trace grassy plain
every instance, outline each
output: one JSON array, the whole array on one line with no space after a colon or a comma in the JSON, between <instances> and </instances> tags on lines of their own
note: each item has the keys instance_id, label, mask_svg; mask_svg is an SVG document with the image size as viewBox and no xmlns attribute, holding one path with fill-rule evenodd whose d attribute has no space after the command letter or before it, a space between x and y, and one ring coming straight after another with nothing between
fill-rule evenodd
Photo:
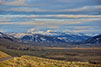
<instances>
[{"instance_id":1,"label":"grassy plain","mask_svg":"<svg viewBox=\"0 0 101 67\"><path fill-rule=\"evenodd\" d=\"M4 62L0 64L0 67L101 67L101 65L99 64L91 64L88 62L75 62L63 61L59 60L47 59L39 57L31 56L24 55L24 56L19 57L15 57L15 58L8 61Z\"/></svg>"},{"instance_id":2,"label":"grassy plain","mask_svg":"<svg viewBox=\"0 0 101 67\"><path fill-rule=\"evenodd\" d=\"M61 60L75 62L89 62L93 64L101 64L101 48L74 48L68 49L61 47L63 48L59 47L45 47L37 48L39 47L35 48L33 49L35 50L20 50L8 49L1 47L0 46L0 50L12 56L19 56L19 57L23 55L27 55L39 57L48 58L48 59Z\"/></svg>"}]
</instances>

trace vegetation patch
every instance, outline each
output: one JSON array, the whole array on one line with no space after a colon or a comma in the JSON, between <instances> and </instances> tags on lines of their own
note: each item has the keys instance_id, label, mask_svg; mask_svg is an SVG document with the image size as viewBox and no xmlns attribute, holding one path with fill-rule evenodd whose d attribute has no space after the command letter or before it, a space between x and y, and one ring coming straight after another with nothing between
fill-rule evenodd
<instances>
[{"instance_id":1,"label":"vegetation patch","mask_svg":"<svg viewBox=\"0 0 101 67\"><path fill-rule=\"evenodd\" d=\"M11 56L1 51L0 52L0 59L3 58L11 57Z\"/></svg>"},{"instance_id":2,"label":"vegetation patch","mask_svg":"<svg viewBox=\"0 0 101 67\"><path fill-rule=\"evenodd\" d=\"M72 62L64 61L56 60L48 59L37 57L24 55L24 56L19 57L15 57L14 59L4 62L0 64L0 67L100 67L101 65L99 64L91 64L87 62Z\"/></svg>"}]
</instances>

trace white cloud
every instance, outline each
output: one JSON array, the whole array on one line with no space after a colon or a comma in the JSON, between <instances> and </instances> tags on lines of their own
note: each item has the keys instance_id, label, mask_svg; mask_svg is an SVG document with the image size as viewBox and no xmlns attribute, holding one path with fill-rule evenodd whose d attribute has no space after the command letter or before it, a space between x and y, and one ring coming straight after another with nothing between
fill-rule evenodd
<instances>
[{"instance_id":1,"label":"white cloud","mask_svg":"<svg viewBox=\"0 0 101 67\"><path fill-rule=\"evenodd\" d=\"M101 18L101 15L54 15L55 17L66 18Z\"/></svg>"},{"instance_id":2,"label":"white cloud","mask_svg":"<svg viewBox=\"0 0 101 67\"><path fill-rule=\"evenodd\" d=\"M24 4L25 0L19 0L9 1L1 0L1 5L7 5L18 6L25 5L25 2Z\"/></svg>"},{"instance_id":3,"label":"white cloud","mask_svg":"<svg viewBox=\"0 0 101 67\"><path fill-rule=\"evenodd\" d=\"M101 11L101 5L97 5L93 6L84 6L79 8L71 9L66 9L58 10L54 10L50 9L52 10L46 9L35 8L25 7L21 7L13 8L3 9L3 8L0 10L10 11L23 12L54 12L52 13L57 12L80 12L93 11ZM12 4L16 5L14 4L19 5L25 4L23 3L24 1L25 0L21 1L21 3L19 3L20 1L12 3L13 2L9 3L6 4L9 4L14 5Z\"/></svg>"},{"instance_id":4,"label":"white cloud","mask_svg":"<svg viewBox=\"0 0 101 67\"><path fill-rule=\"evenodd\" d=\"M87 26L78 26L73 28L80 29L89 29L91 27Z\"/></svg>"},{"instance_id":5,"label":"white cloud","mask_svg":"<svg viewBox=\"0 0 101 67\"><path fill-rule=\"evenodd\" d=\"M7 11L11 11L24 12L46 12L48 10L44 10L42 9L36 8L24 7L21 7L17 8L12 8L7 10Z\"/></svg>"},{"instance_id":6,"label":"white cloud","mask_svg":"<svg viewBox=\"0 0 101 67\"><path fill-rule=\"evenodd\" d=\"M56 15L0 15L0 17L10 18L11 16L11 18L15 17L19 17L20 19L20 17L25 18L23 17L30 18L40 18L38 17L45 18L53 18L51 17L56 18L101 18L101 15L67 15L60 14Z\"/></svg>"},{"instance_id":7,"label":"white cloud","mask_svg":"<svg viewBox=\"0 0 101 67\"><path fill-rule=\"evenodd\" d=\"M87 11L101 11L101 5L97 5L99 6L85 6L80 8L72 9L67 9L63 11L66 11L75 12L84 11L82 12Z\"/></svg>"},{"instance_id":8,"label":"white cloud","mask_svg":"<svg viewBox=\"0 0 101 67\"><path fill-rule=\"evenodd\" d=\"M25 21L18 23L20 22L0 22L0 24L5 25L10 24L23 25L42 25L40 26L45 25L47 25L44 27L51 28L59 28L58 24L59 25L65 25L78 24L86 22L94 21L99 20L101 20L100 18L93 18L95 19L91 18L93 19L78 19L71 21L66 20L68 21L50 21L52 20L48 21L28 21L30 22L27 21L23 22Z\"/></svg>"},{"instance_id":9,"label":"white cloud","mask_svg":"<svg viewBox=\"0 0 101 67\"><path fill-rule=\"evenodd\" d=\"M4 22L9 21L11 20L7 19L0 18L0 22Z\"/></svg>"}]
</instances>

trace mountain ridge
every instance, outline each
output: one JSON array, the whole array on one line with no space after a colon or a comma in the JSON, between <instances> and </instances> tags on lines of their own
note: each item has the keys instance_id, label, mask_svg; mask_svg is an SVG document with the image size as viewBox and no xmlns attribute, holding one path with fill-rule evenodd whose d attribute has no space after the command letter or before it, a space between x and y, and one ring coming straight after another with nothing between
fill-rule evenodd
<instances>
[{"instance_id":1,"label":"mountain ridge","mask_svg":"<svg viewBox=\"0 0 101 67\"><path fill-rule=\"evenodd\" d=\"M99 34L99 35L89 38L86 40L81 43L88 44L100 44L101 46L101 34Z\"/></svg>"}]
</instances>

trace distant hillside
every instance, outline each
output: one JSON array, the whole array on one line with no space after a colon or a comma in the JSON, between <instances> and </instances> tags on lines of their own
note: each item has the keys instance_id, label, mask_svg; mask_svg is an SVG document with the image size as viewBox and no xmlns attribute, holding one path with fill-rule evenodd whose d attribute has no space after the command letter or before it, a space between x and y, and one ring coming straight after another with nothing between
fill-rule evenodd
<instances>
[{"instance_id":1,"label":"distant hillside","mask_svg":"<svg viewBox=\"0 0 101 67\"><path fill-rule=\"evenodd\" d=\"M25 45L24 43L25 42L20 39L18 39L14 37L4 34L0 32L0 47L3 48L1 47L8 49L12 49L21 50L25 50L30 49L30 46L29 45Z\"/></svg>"},{"instance_id":2,"label":"distant hillside","mask_svg":"<svg viewBox=\"0 0 101 67\"><path fill-rule=\"evenodd\" d=\"M81 43L88 44L100 44L101 46L101 34L96 36L95 36L84 41Z\"/></svg>"},{"instance_id":3,"label":"distant hillside","mask_svg":"<svg viewBox=\"0 0 101 67\"><path fill-rule=\"evenodd\" d=\"M5 39L15 42L19 43L24 42L22 40L9 35L5 34L1 32L0 33L0 39Z\"/></svg>"},{"instance_id":4,"label":"distant hillside","mask_svg":"<svg viewBox=\"0 0 101 67\"><path fill-rule=\"evenodd\" d=\"M23 43L23 41L12 36L8 35L5 34L0 32L0 46L8 48L17 47L23 45L20 43Z\"/></svg>"}]
</instances>

